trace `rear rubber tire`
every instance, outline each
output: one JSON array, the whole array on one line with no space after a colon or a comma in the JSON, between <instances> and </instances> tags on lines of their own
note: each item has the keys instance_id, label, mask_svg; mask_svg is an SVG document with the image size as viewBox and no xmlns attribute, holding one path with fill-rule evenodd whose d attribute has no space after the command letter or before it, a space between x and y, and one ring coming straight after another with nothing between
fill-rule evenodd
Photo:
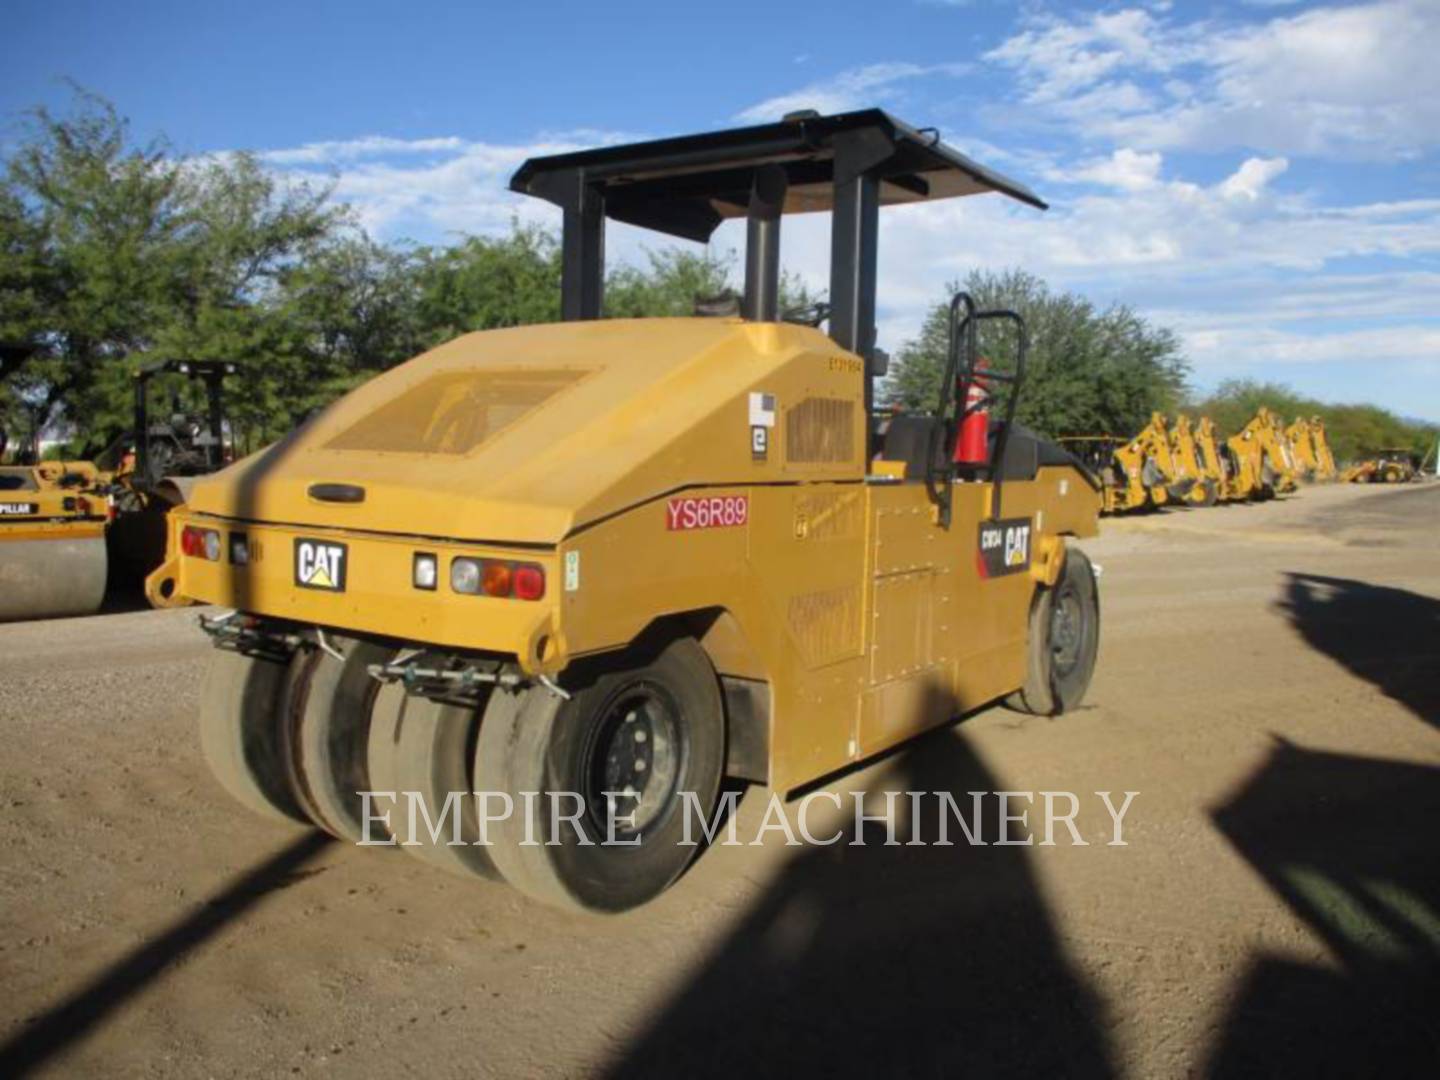
<instances>
[{"instance_id":1,"label":"rear rubber tire","mask_svg":"<svg viewBox=\"0 0 1440 1080\"><path fill-rule=\"evenodd\" d=\"M202 754L218 782L237 801L256 814L280 821L309 823L296 798L286 758L279 717L286 686L304 659L298 656L289 663L216 648L209 663L201 693L199 724Z\"/></svg>"},{"instance_id":2,"label":"rear rubber tire","mask_svg":"<svg viewBox=\"0 0 1440 1080\"><path fill-rule=\"evenodd\" d=\"M479 837L472 771L480 714L475 708L439 702L408 694L399 683L385 686L376 701L369 732L368 769L373 791L395 794L393 805L376 802L374 812L389 810L389 832L408 855L458 874L503 881L487 846L474 846ZM408 843L412 826L411 806L405 792L417 792L434 823L452 792L459 792L460 837L464 846L451 845L452 827L448 825L437 845L420 815L414 815L415 844Z\"/></svg>"},{"instance_id":3,"label":"rear rubber tire","mask_svg":"<svg viewBox=\"0 0 1440 1080\"><path fill-rule=\"evenodd\" d=\"M699 845L684 845L687 790L708 822L718 799L725 757L725 722L719 682L706 654L692 638L679 638L644 652L630 652L571 675L563 682L572 697L566 701L547 688L534 687L521 694L493 693L480 727L474 776L477 790L508 793L515 811L492 831L494 861L509 882L530 897L561 908L608 912L626 911L655 898L685 872ZM617 828L618 837L638 844L606 845L605 813L596 813L601 791L616 790L611 772L617 759L628 763L618 770L639 784L640 804L623 803L618 814L635 813L637 830L631 835ZM591 844L582 844L573 825L552 820L551 794L577 792L583 829ZM576 811L575 800L560 798L561 813ZM698 821L692 821L691 839L699 837ZM540 843L522 844L527 835Z\"/></svg>"},{"instance_id":4,"label":"rear rubber tire","mask_svg":"<svg viewBox=\"0 0 1440 1080\"><path fill-rule=\"evenodd\" d=\"M1054 586L1039 588L1032 603L1027 634L1027 671L1023 687L1004 701L1009 708L1037 715L1056 716L1079 707L1090 682L1098 652L1100 629L1100 608L1093 568L1087 556L1077 548L1067 547L1065 563Z\"/></svg>"},{"instance_id":5,"label":"rear rubber tire","mask_svg":"<svg viewBox=\"0 0 1440 1080\"><path fill-rule=\"evenodd\" d=\"M307 650L304 675L292 680L281 714L286 718L286 737L295 793L299 804L316 825L340 839L357 842L362 838L362 802L359 792L370 789L367 755L372 711L381 684L368 674L368 665L387 662L394 654L394 648L354 639L331 635L326 641L344 656L343 662L321 649Z\"/></svg>"}]
</instances>

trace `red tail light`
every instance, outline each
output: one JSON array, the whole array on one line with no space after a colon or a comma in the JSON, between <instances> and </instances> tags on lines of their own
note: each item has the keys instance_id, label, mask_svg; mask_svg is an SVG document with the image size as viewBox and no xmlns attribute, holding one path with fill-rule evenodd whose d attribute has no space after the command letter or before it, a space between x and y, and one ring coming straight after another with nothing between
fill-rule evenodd
<instances>
[{"instance_id":1,"label":"red tail light","mask_svg":"<svg viewBox=\"0 0 1440 1080\"><path fill-rule=\"evenodd\" d=\"M218 532L186 525L181 532L180 545L183 554L212 561L219 561L221 546Z\"/></svg>"},{"instance_id":2,"label":"red tail light","mask_svg":"<svg viewBox=\"0 0 1440 1080\"><path fill-rule=\"evenodd\" d=\"M545 578L543 569L540 565L520 564L515 567L513 575L513 588L515 597L524 600L538 600L543 598L545 590Z\"/></svg>"}]
</instances>

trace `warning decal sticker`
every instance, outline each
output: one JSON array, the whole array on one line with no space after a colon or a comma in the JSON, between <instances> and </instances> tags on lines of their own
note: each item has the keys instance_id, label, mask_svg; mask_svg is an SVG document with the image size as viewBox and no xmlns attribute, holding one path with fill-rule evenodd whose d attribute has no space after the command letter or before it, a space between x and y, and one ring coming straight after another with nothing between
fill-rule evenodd
<instances>
[{"instance_id":1,"label":"warning decal sticker","mask_svg":"<svg viewBox=\"0 0 1440 1080\"><path fill-rule=\"evenodd\" d=\"M751 427L757 427L774 428L776 419L776 400L773 394L761 392L750 392L749 397L749 423Z\"/></svg>"}]
</instances>

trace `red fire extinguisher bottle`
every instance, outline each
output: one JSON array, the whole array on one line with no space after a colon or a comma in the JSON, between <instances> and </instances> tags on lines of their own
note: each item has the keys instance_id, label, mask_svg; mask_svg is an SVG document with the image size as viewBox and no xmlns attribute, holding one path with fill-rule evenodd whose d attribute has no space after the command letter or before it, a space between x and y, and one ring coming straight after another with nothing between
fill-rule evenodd
<instances>
[{"instance_id":1,"label":"red fire extinguisher bottle","mask_svg":"<svg viewBox=\"0 0 1440 1080\"><path fill-rule=\"evenodd\" d=\"M963 393L964 407L959 432L953 455L953 461L958 464L985 464L988 460L989 412L988 407L990 399L989 382L983 373L989 369L989 362L983 357L977 360L972 377L968 380L961 379L959 389Z\"/></svg>"}]
</instances>

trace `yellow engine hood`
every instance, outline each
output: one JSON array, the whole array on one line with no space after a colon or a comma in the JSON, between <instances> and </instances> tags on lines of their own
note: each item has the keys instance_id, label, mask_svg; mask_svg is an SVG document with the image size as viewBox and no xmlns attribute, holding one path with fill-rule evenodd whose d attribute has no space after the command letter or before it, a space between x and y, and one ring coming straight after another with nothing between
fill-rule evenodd
<instances>
[{"instance_id":1,"label":"yellow engine hood","mask_svg":"<svg viewBox=\"0 0 1440 1080\"><path fill-rule=\"evenodd\" d=\"M789 476L776 452L758 461L751 449L751 391L774 395L781 409L815 393L845 405L856 452L805 470L807 480L862 474L863 414L858 364L819 331L804 327L713 319L645 319L563 323L470 333L397 367L354 390L292 436L196 484L189 505L197 511L245 520L354 529L472 541L555 544L579 526L684 486L774 481ZM331 503L310 497L311 484L355 484L365 489L362 503Z\"/></svg>"}]
</instances>

